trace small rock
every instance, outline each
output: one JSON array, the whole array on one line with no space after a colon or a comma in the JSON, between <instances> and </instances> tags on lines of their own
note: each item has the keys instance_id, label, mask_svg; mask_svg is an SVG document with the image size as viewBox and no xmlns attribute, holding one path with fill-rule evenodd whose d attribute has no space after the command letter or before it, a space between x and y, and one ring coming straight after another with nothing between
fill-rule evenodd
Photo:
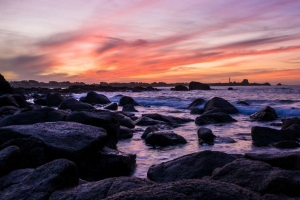
<instances>
[{"instance_id":1,"label":"small rock","mask_svg":"<svg viewBox=\"0 0 300 200\"><path fill-rule=\"evenodd\" d=\"M216 136L213 133L210 129L206 128L199 128L197 132L198 136L198 138L205 142L213 142Z\"/></svg>"},{"instance_id":2,"label":"small rock","mask_svg":"<svg viewBox=\"0 0 300 200\"><path fill-rule=\"evenodd\" d=\"M258 121L271 121L277 119L278 117L275 110L271 107L270 106L266 106L266 107L255 113L251 115L250 116L251 119Z\"/></svg>"},{"instance_id":3,"label":"small rock","mask_svg":"<svg viewBox=\"0 0 300 200\"><path fill-rule=\"evenodd\" d=\"M119 105L122 106L129 104L134 105L139 105L132 97L126 96L122 96L119 101Z\"/></svg>"},{"instance_id":4,"label":"small rock","mask_svg":"<svg viewBox=\"0 0 300 200\"><path fill-rule=\"evenodd\" d=\"M126 104L128 105L124 105L122 111L125 112L137 112L139 111L135 109L134 105L130 104Z\"/></svg>"},{"instance_id":5,"label":"small rock","mask_svg":"<svg viewBox=\"0 0 300 200\"><path fill-rule=\"evenodd\" d=\"M145 139L149 133L156 131L158 131L158 128L155 126L149 126L151 127L147 127L143 133L141 137L143 139Z\"/></svg>"},{"instance_id":6,"label":"small rock","mask_svg":"<svg viewBox=\"0 0 300 200\"><path fill-rule=\"evenodd\" d=\"M204 102L205 104L205 100L201 98L198 98L196 99L190 104L189 105L187 108L197 107L198 106L203 104Z\"/></svg>"},{"instance_id":7,"label":"small rock","mask_svg":"<svg viewBox=\"0 0 300 200\"><path fill-rule=\"evenodd\" d=\"M286 141L281 141L273 144L274 147L282 149L290 149L299 148L300 146L300 144L298 142L289 140L284 140Z\"/></svg>"},{"instance_id":8,"label":"small rock","mask_svg":"<svg viewBox=\"0 0 300 200\"><path fill-rule=\"evenodd\" d=\"M186 144L187 142L183 137L177 134L172 131L156 131L149 133L145 139L145 142L150 145L165 146L182 144Z\"/></svg>"}]
</instances>

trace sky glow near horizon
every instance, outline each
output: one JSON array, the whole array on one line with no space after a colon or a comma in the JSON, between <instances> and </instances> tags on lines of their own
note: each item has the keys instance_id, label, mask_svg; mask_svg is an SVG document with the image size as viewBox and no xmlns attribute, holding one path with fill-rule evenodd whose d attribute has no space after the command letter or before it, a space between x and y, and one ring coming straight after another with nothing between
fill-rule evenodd
<instances>
[{"instance_id":1,"label":"sky glow near horizon","mask_svg":"<svg viewBox=\"0 0 300 200\"><path fill-rule=\"evenodd\" d=\"M112 82L129 82L133 81L146 82L162 81L167 82L188 82L193 80L206 83L219 82L228 82L229 77L234 81L241 82L245 77L251 82L264 82L290 84L300 84L300 0L274 0L270 1L252 0L188 0L184 1L164 0L92 0L88 1L74 0L49 1L45 0L0 0L0 73L4 75L7 80L35 80L47 82L52 80L57 81L82 81L87 83Z\"/></svg>"}]
</instances>

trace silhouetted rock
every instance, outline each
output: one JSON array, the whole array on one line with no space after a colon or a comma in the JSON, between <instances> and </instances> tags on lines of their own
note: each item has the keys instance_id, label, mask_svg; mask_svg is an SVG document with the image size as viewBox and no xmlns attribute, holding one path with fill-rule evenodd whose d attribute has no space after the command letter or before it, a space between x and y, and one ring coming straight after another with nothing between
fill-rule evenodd
<instances>
[{"instance_id":1,"label":"silhouetted rock","mask_svg":"<svg viewBox=\"0 0 300 200\"><path fill-rule=\"evenodd\" d=\"M119 105L122 106L129 104L134 105L139 105L132 97L126 96L122 96L119 101Z\"/></svg>"},{"instance_id":2,"label":"silhouetted rock","mask_svg":"<svg viewBox=\"0 0 300 200\"><path fill-rule=\"evenodd\" d=\"M142 117L135 121L135 124L141 126L148 126L162 124L167 124L166 122L155 120L148 117Z\"/></svg>"},{"instance_id":3,"label":"silhouetted rock","mask_svg":"<svg viewBox=\"0 0 300 200\"><path fill-rule=\"evenodd\" d=\"M226 144L230 144L235 143L237 142L233 139L229 137L224 137L216 136L214 140L214 145L215 143L220 144L225 143Z\"/></svg>"},{"instance_id":4,"label":"silhouetted rock","mask_svg":"<svg viewBox=\"0 0 300 200\"><path fill-rule=\"evenodd\" d=\"M228 90L233 90L233 88L231 87L229 87Z\"/></svg>"},{"instance_id":5,"label":"silhouetted rock","mask_svg":"<svg viewBox=\"0 0 300 200\"><path fill-rule=\"evenodd\" d=\"M204 102L205 104L205 100L201 98L198 98L196 99L190 104L189 105L187 108L197 107L198 106L203 104Z\"/></svg>"},{"instance_id":6,"label":"silhouetted rock","mask_svg":"<svg viewBox=\"0 0 300 200\"><path fill-rule=\"evenodd\" d=\"M9 83L9 82L6 81L3 75L0 74L0 94L12 94L13 92L13 90Z\"/></svg>"},{"instance_id":7,"label":"silhouetted rock","mask_svg":"<svg viewBox=\"0 0 300 200\"><path fill-rule=\"evenodd\" d=\"M157 182L171 182L179 180L188 179L199 179L205 176L210 176L215 169L223 166L235 160L236 158L235 156L227 154L222 152L214 151L204 151L190 154L175 159L170 161L164 162L160 164L154 165L151 166L148 171L147 176L150 180Z\"/></svg>"},{"instance_id":8,"label":"silhouetted rock","mask_svg":"<svg viewBox=\"0 0 300 200\"><path fill-rule=\"evenodd\" d=\"M147 127L143 133L141 137L143 139L145 139L149 133L156 131L158 131L158 128L155 126L149 126L151 127Z\"/></svg>"},{"instance_id":9,"label":"silhouetted rock","mask_svg":"<svg viewBox=\"0 0 300 200\"><path fill-rule=\"evenodd\" d=\"M199 114L197 115L202 114L204 113L204 109L194 108L192 108L190 112L190 114Z\"/></svg>"},{"instance_id":10,"label":"silhouetted rock","mask_svg":"<svg viewBox=\"0 0 300 200\"><path fill-rule=\"evenodd\" d=\"M28 174L21 182L14 184L7 188L1 191L0 196L1 199L11 200L20 199L37 200L48 199L53 192L57 190L70 188L76 186L78 183L78 175L76 165L72 162L65 159L58 159L37 168Z\"/></svg>"},{"instance_id":11,"label":"silhouetted rock","mask_svg":"<svg viewBox=\"0 0 300 200\"><path fill-rule=\"evenodd\" d=\"M281 141L273 144L274 147L282 149L290 149L299 148L300 146L300 144L298 142L289 140L284 140L286 141Z\"/></svg>"},{"instance_id":12,"label":"silhouetted rock","mask_svg":"<svg viewBox=\"0 0 300 200\"><path fill-rule=\"evenodd\" d=\"M111 110L118 110L118 104L116 103L111 103L103 107L104 109Z\"/></svg>"},{"instance_id":13,"label":"silhouetted rock","mask_svg":"<svg viewBox=\"0 0 300 200\"><path fill-rule=\"evenodd\" d=\"M126 104L128 105L124 105L122 109L123 112L137 112L139 111L135 109L134 105L130 104Z\"/></svg>"},{"instance_id":14,"label":"silhouetted rock","mask_svg":"<svg viewBox=\"0 0 300 200\"><path fill-rule=\"evenodd\" d=\"M91 104L104 104L111 103L111 102L105 95L96 93L97 92L91 91L89 92L88 92L86 97L81 98L80 101Z\"/></svg>"},{"instance_id":15,"label":"silhouetted rock","mask_svg":"<svg viewBox=\"0 0 300 200\"><path fill-rule=\"evenodd\" d=\"M195 82L193 81L189 83L189 90L210 90L210 86L209 85L198 82Z\"/></svg>"},{"instance_id":16,"label":"silhouetted rock","mask_svg":"<svg viewBox=\"0 0 300 200\"><path fill-rule=\"evenodd\" d=\"M215 113L205 113L201 115L195 119L195 123L198 125L214 124L219 123L225 123L236 122L236 120L234 119L229 115L225 113L219 112Z\"/></svg>"},{"instance_id":17,"label":"silhouetted rock","mask_svg":"<svg viewBox=\"0 0 300 200\"><path fill-rule=\"evenodd\" d=\"M251 130L251 133L253 144L257 146L267 146L273 143L282 141L287 140L294 140L296 139L296 135L294 131L290 130L278 130L266 127L253 126Z\"/></svg>"},{"instance_id":18,"label":"silhouetted rock","mask_svg":"<svg viewBox=\"0 0 300 200\"><path fill-rule=\"evenodd\" d=\"M9 106L19 107L18 103L16 101L13 96L14 95L2 95L4 96L0 96L0 107Z\"/></svg>"},{"instance_id":19,"label":"silhouetted rock","mask_svg":"<svg viewBox=\"0 0 300 200\"><path fill-rule=\"evenodd\" d=\"M238 101L237 104L246 105L244 106L249 106L250 104L248 102L244 101Z\"/></svg>"},{"instance_id":20,"label":"silhouetted rock","mask_svg":"<svg viewBox=\"0 0 300 200\"><path fill-rule=\"evenodd\" d=\"M120 125L128 128L133 128L135 127L135 123L131 120L131 118L124 115L120 113L117 114L117 118L118 120Z\"/></svg>"},{"instance_id":21,"label":"silhouetted rock","mask_svg":"<svg viewBox=\"0 0 300 200\"><path fill-rule=\"evenodd\" d=\"M15 113L19 110L17 107L11 106L3 106L5 107L0 107L0 120L1 120L6 117L9 116L13 115Z\"/></svg>"},{"instance_id":22,"label":"silhouetted rock","mask_svg":"<svg viewBox=\"0 0 300 200\"><path fill-rule=\"evenodd\" d=\"M275 110L271 107L270 106L266 106L266 107L255 113L251 115L250 116L251 119L258 121L271 121L277 119L278 117Z\"/></svg>"},{"instance_id":23,"label":"silhouetted rock","mask_svg":"<svg viewBox=\"0 0 300 200\"><path fill-rule=\"evenodd\" d=\"M278 83L277 86L282 86L282 84L280 83Z\"/></svg>"},{"instance_id":24,"label":"silhouetted rock","mask_svg":"<svg viewBox=\"0 0 300 200\"><path fill-rule=\"evenodd\" d=\"M73 98L69 98L65 100L58 106L58 109L64 110L69 109L73 111L85 109L91 109L91 110L95 109L92 105L85 103L80 102Z\"/></svg>"},{"instance_id":25,"label":"silhouetted rock","mask_svg":"<svg viewBox=\"0 0 300 200\"><path fill-rule=\"evenodd\" d=\"M21 157L19 148L15 146L10 146L6 148L5 148L0 151L0 177L7 174L12 171L21 167L20 157Z\"/></svg>"},{"instance_id":26,"label":"silhouetted rock","mask_svg":"<svg viewBox=\"0 0 300 200\"><path fill-rule=\"evenodd\" d=\"M52 94L48 94L46 97L47 106L52 106L57 107L66 99L63 97L58 93L50 93Z\"/></svg>"},{"instance_id":27,"label":"silhouetted rock","mask_svg":"<svg viewBox=\"0 0 300 200\"><path fill-rule=\"evenodd\" d=\"M242 79L244 80L240 83L244 85L249 85L249 83L248 79Z\"/></svg>"},{"instance_id":28,"label":"silhouetted rock","mask_svg":"<svg viewBox=\"0 0 300 200\"><path fill-rule=\"evenodd\" d=\"M183 137L177 134L172 131L156 131L149 133L145 139L145 142L150 145L165 146L182 144L186 144L188 142Z\"/></svg>"},{"instance_id":29,"label":"silhouetted rock","mask_svg":"<svg viewBox=\"0 0 300 200\"><path fill-rule=\"evenodd\" d=\"M47 102L46 97L42 97L40 98L34 99L33 103L34 101L34 104L43 106L47 106Z\"/></svg>"},{"instance_id":30,"label":"silhouetted rock","mask_svg":"<svg viewBox=\"0 0 300 200\"><path fill-rule=\"evenodd\" d=\"M213 142L216 136L214 135L210 129L206 128L200 128L197 130L198 138L201 140L205 142Z\"/></svg>"},{"instance_id":31,"label":"silhouetted rock","mask_svg":"<svg viewBox=\"0 0 300 200\"><path fill-rule=\"evenodd\" d=\"M204 109L205 112L211 110L209 109L217 108L221 109L224 113L230 114L234 114L238 113L238 111L234 106L224 99L219 97L214 97L205 104Z\"/></svg>"},{"instance_id":32,"label":"silhouetted rock","mask_svg":"<svg viewBox=\"0 0 300 200\"><path fill-rule=\"evenodd\" d=\"M120 129L119 134L119 138L120 140L125 139L132 138L133 136L133 132L134 132L133 130L126 127L121 126Z\"/></svg>"},{"instance_id":33,"label":"silhouetted rock","mask_svg":"<svg viewBox=\"0 0 300 200\"><path fill-rule=\"evenodd\" d=\"M25 112L21 112L21 113L9 116L5 118L0 121L0 126L20 125L32 124L36 123L47 122L64 121L68 113L64 111L58 110L52 109L54 108L50 108L44 107L46 108L40 108Z\"/></svg>"},{"instance_id":34,"label":"silhouetted rock","mask_svg":"<svg viewBox=\"0 0 300 200\"><path fill-rule=\"evenodd\" d=\"M298 117L294 117L292 118L288 118L280 120L282 121L282 124L281 129L286 129L290 127L291 125L296 124L300 125L300 119Z\"/></svg>"},{"instance_id":35,"label":"silhouetted rock","mask_svg":"<svg viewBox=\"0 0 300 200\"><path fill-rule=\"evenodd\" d=\"M182 85L176 85L174 89L176 91L188 91L189 90L186 86Z\"/></svg>"},{"instance_id":36,"label":"silhouetted rock","mask_svg":"<svg viewBox=\"0 0 300 200\"><path fill-rule=\"evenodd\" d=\"M149 186L154 184L153 182L146 179L142 179L133 177L120 177L116 178L108 178L100 181L83 184L73 188L66 190L57 191L52 194L50 198L50 200L54 200L75 199L85 200L98 199L104 199L109 196L122 192L130 190L134 190L145 186Z\"/></svg>"}]
</instances>

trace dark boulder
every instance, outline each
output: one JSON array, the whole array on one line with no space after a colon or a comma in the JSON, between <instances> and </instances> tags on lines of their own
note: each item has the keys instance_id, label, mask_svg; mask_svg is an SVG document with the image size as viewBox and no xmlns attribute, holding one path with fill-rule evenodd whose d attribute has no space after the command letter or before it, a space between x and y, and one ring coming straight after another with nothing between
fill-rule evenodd
<instances>
[{"instance_id":1,"label":"dark boulder","mask_svg":"<svg viewBox=\"0 0 300 200\"><path fill-rule=\"evenodd\" d=\"M173 183L156 184L149 186L143 187L125 192L118 193L114 195L110 196L105 199L109 200L134 199L136 200L141 199L170 199L183 200L190 199L194 200L198 199L211 200L217 200L221 199L232 200L240 199L247 200L257 200L261 197L256 193L233 184L230 184L218 181L206 180L181 180L183 181L171 182Z\"/></svg>"},{"instance_id":2,"label":"dark boulder","mask_svg":"<svg viewBox=\"0 0 300 200\"><path fill-rule=\"evenodd\" d=\"M18 199L37 200L41 200L48 199L54 191L58 190L65 189L78 185L78 175L76 165L72 162L65 159L58 159L37 168L31 172L20 182L2 190L0 194L0 199L13 200Z\"/></svg>"},{"instance_id":3,"label":"dark boulder","mask_svg":"<svg viewBox=\"0 0 300 200\"><path fill-rule=\"evenodd\" d=\"M228 90L233 90L233 88L231 87L229 87Z\"/></svg>"},{"instance_id":4,"label":"dark boulder","mask_svg":"<svg viewBox=\"0 0 300 200\"><path fill-rule=\"evenodd\" d=\"M266 107L255 113L251 115L250 116L251 119L258 121L271 121L277 119L278 117L275 110L271 107L270 106L266 106Z\"/></svg>"},{"instance_id":5,"label":"dark boulder","mask_svg":"<svg viewBox=\"0 0 300 200\"><path fill-rule=\"evenodd\" d=\"M201 152L194 153L187 155L183 156L176 159L159 164L151 166L148 171L147 176L150 180L157 182L171 182L179 180L188 179L200 179L205 176L210 176L215 169L223 166L235 160L236 158L235 156L227 154L222 152L214 151L203 151Z\"/></svg>"},{"instance_id":6,"label":"dark boulder","mask_svg":"<svg viewBox=\"0 0 300 200\"><path fill-rule=\"evenodd\" d=\"M12 94L13 92L13 90L9 83L9 82L6 81L3 75L0 74L0 94Z\"/></svg>"},{"instance_id":7,"label":"dark boulder","mask_svg":"<svg viewBox=\"0 0 300 200\"><path fill-rule=\"evenodd\" d=\"M65 100L58 106L58 109L64 110L69 109L73 111L85 109L92 109L90 110L96 109L91 105L86 103L80 102L73 98L69 98Z\"/></svg>"},{"instance_id":8,"label":"dark boulder","mask_svg":"<svg viewBox=\"0 0 300 200\"><path fill-rule=\"evenodd\" d=\"M141 137L143 139L145 139L149 133L156 131L158 131L158 128L155 126L149 126L151 127L147 127L143 133Z\"/></svg>"},{"instance_id":9,"label":"dark boulder","mask_svg":"<svg viewBox=\"0 0 300 200\"><path fill-rule=\"evenodd\" d=\"M198 138L204 142L208 142L211 143L211 142L213 143L216 136L213 133L210 129L206 128L200 128L197 130Z\"/></svg>"},{"instance_id":10,"label":"dark boulder","mask_svg":"<svg viewBox=\"0 0 300 200\"><path fill-rule=\"evenodd\" d=\"M120 126L119 137L118 136L119 140L132 138L133 136L133 132L134 132L133 130L126 127Z\"/></svg>"},{"instance_id":11,"label":"dark boulder","mask_svg":"<svg viewBox=\"0 0 300 200\"><path fill-rule=\"evenodd\" d=\"M139 111L135 109L134 105L130 104L126 104L128 105L124 105L122 109L123 112L137 112Z\"/></svg>"},{"instance_id":12,"label":"dark boulder","mask_svg":"<svg viewBox=\"0 0 300 200\"><path fill-rule=\"evenodd\" d=\"M111 110L118 110L118 104L116 103L111 103L103 107L104 109Z\"/></svg>"},{"instance_id":13,"label":"dark boulder","mask_svg":"<svg viewBox=\"0 0 300 200\"><path fill-rule=\"evenodd\" d=\"M95 182L91 182L84 184L78 186L67 190L56 191L51 195L50 200L54 200L75 199L85 200L98 199L104 199L109 196L113 195L117 193L126 191L133 190L143 187L153 185L153 182L146 179L137 178L133 177L119 177L117 178L109 178L99 181Z\"/></svg>"},{"instance_id":14,"label":"dark boulder","mask_svg":"<svg viewBox=\"0 0 300 200\"><path fill-rule=\"evenodd\" d=\"M28 177L28 175L35 169L31 169L27 168L29 169L19 169L12 171L8 174L0 178L0 191L2 191L6 188L7 188L13 185L18 184L26 178ZM1 192L0 193L1 195Z\"/></svg>"},{"instance_id":15,"label":"dark boulder","mask_svg":"<svg viewBox=\"0 0 300 200\"><path fill-rule=\"evenodd\" d=\"M46 97L42 97L40 98L34 99L33 103L34 101L34 104L43 106L47 106L47 102Z\"/></svg>"},{"instance_id":16,"label":"dark boulder","mask_svg":"<svg viewBox=\"0 0 300 200\"><path fill-rule=\"evenodd\" d=\"M152 145L155 146L165 146L182 144L186 144L187 142L184 137L181 136L177 134L172 131L156 131L149 133L145 139L146 144Z\"/></svg>"},{"instance_id":17,"label":"dark boulder","mask_svg":"<svg viewBox=\"0 0 300 200\"><path fill-rule=\"evenodd\" d=\"M16 101L13 96L14 95L2 95L4 96L0 96L0 107L9 106L19 107L18 103Z\"/></svg>"},{"instance_id":18,"label":"dark boulder","mask_svg":"<svg viewBox=\"0 0 300 200\"><path fill-rule=\"evenodd\" d=\"M300 146L300 144L298 142L289 140L284 140L286 141L281 141L273 144L273 145L275 148L284 149L292 149L299 148Z\"/></svg>"},{"instance_id":19,"label":"dark boulder","mask_svg":"<svg viewBox=\"0 0 300 200\"><path fill-rule=\"evenodd\" d=\"M188 91L189 90L186 86L182 85L176 85L174 89L176 91Z\"/></svg>"},{"instance_id":20,"label":"dark boulder","mask_svg":"<svg viewBox=\"0 0 300 200\"><path fill-rule=\"evenodd\" d=\"M20 157L21 157L19 148L15 146L10 146L6 148L5 148L0 151L0 177L7 174L12 171L21 167Z\"/></svg>"},{"instance_id":21,"label":"dark boulder","mask_svg":"<svg viewBox=\"0 0 300 200\"><path fill-rule=\"evenodd\" d=\"M187 108L191 108L196 107L205 103L205 100L201 98L199 98L195 99L192 103L191 102Z\"/></svg>"},{"instance_id":22,"label":"dark boulder","mask_svg":"<svg viewBox=\"0 0 300 200\"><path fill-rule=\"evenodd\" d=\"M281 129L286 129L295 124L296 124L300 125L300 119L297 117L292 117L294 118L290 118L282 119L282 124Z\"/></svg>"},{"instance_id":23,"label":"dark boulder","mask_svg":"<svg viewBox=\"0 0 300 200\"><path fill-rule=\"evenodd\" d=\"M283 130L290 130L295 132L297 138L300 138L300 124L294 124L290 126L286 129Z\"/></svg>"},{"instance_id":24,"label":"dark boulder","mask_svg":"<svg viewBox=\"0 0 300 200\"><path fill-rule=\"evenodd\" d=\"M267 146L273 143L282 141L287 140L295 140L296 138L296 133L292 130L278 130L266 127L263 127L255 126L251 128L251 134L252 140L254 145L259 146Z\"/></svg>"},{"instance_id":25,"label":"dark boulder","mask_svg":"<svg viewBox=\"0 0 300 200\"><path fill-rule=\"evenodd\" d=\"M106 95L95 93L97 92L91 91L89 92L88 92L86 97L80 99L80 101L91 104L107 104L112 102L105 96Z\"/></svg>"},{"instance_id":26,"label":"dark boulder","mask_svg":"<svg viewBox=\"0 0 300 200\"><path fill-rule=\"evenodd\" d=\"M0 126L19 125L33 124L36 123L47 122L64 121L68 113L64 111L56 110L52 108L48 108L46 107L44 108L40 108L25 112L21 112L21 113L9 116L5 118L0 121Z\"/></svg>"},{"instance_id":27,"label":"dark boulder","mask_svg":"<svg viewBox=\"0 0 300 200\"><path fill-rule=\"evenodd\" d=\"M122 96L119 101L119 105L122 106L129 104L134 105L139 105L132 97L126 96Z\"/></svg>"},{"instance_id":28,"label":"dark boulder","mask_svg":"<svg viewBox=\"0 0 300 200\"><path fill-rule=\"evenodd\" d=\"M219 123L225 123L236 122L236 120L229 115L225 113L219 112L215 113L205 113L201 115L195 119L195 123L198 125L214 124Z\"/></svg>"},{"instance_id":29,"label":"dark boulder","mask_svg":"<svg viewBox=\"0 0 300 200\"><path fill-rule=\"evenodd\" d=\"M146 117L142 117L135 121L135 124L141 126L149 126L163 124L167 124L167 123L162 121L151 119L153 118Z\"/></svg>"},{"instance_id":30,"label":"dark boulder","mask_svg":"<svg viewBox=\"0 0 300 200\"><path fill-rule=\"evenodd\" d=\"M195 82L193 81L189 83L189 90L210 90L210 86L209 85L198 82Z\"/></svg>"},{"instance_id":31,"label":"dark boulder","mask_svg":"<svg viewBox=\"0 0 300 200\"><path fill-rule=\"evenodd\" d=\"M213 108L218 108L222 110L222 112L229 114L234 114L238 113L238 111L234 106L224 99L219 97L214 97L205 104L204 109L205 112L208 111Z\"/></svg>"},{"instance_id":32,"label":"dark boulder","mask_svg":"<svg viewBox=\"0 0 300 200\"><path fill-rule=\"evenodd\" d=\"M3 106L5 107L1 107L0 110L0 120L1 120L6 117L9 116L10 116L16 113L19 109L17 107L11 106Z\"/></svg>"},{"instance_id":33,"label":"dark boulder","mask_svg":"<svg viewBox=\"0 0 300 200\"><path fill-rule=\"evenodd\" d=\"M66 99L63 97L58 93L51 93L52 94L48 94L46 97L46 100L47 106L52 106L57 107Z\"/></svg>"},{"instance_id":34,"label":"dark boulder","mask_svg":"<svg viewBox=\"0 0 300 200\"><path fill-rule=\"evenodd\" d=\"M120 113L118 113L117 116L118 121L120 125L128 128L133 128L135 127L135 123L131 120L131 118L124 115Z\"/></svg>"},{"instance_id":35,"label":"dark boulder","mask_svg":"<svg viewBox=\"0 0 300 200\"><path fill-rule=\"evenodd\" d=\"M244 101L238 101L237 104L246 105L244 106L249 106L250 104L248 102Z\"/></svg>"},{"instance_id":36,"label":"dark boulder","mask_svg":"<svg viewBox=\"0 0 300 200\"><path fill-rule=\"evenodd\" d=\"M199 114L197 115L202 114L204 113L204 109L196 108L192 108L190 112L190 114Z\"/></svg>"}]
</instances>

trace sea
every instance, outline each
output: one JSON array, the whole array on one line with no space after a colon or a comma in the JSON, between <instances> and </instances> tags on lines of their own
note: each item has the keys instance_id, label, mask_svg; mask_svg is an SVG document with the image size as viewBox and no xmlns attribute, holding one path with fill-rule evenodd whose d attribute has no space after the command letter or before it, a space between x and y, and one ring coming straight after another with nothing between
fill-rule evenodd
<instances>
[{"instance_id":1,"label":"sea","mask_svg":"<svg viewBox=\"0 0 300 200\"><path fill-rule=\"evenodd\" d=\"M132 176L143 178L147 177L147 172L150 166L162 163L191 153L204 151L205 150L220 151L232 154L257 153L274 153L288 151L298 151L298 149L277 149L273 147L256 147L252 145L251 134L251 127L258 126L270 127L276 129L280 129L280 126L274 126L270 124L276 122L280 123L282 119L292 117L300 117L300 86L282 86L234 86L232 90L228 90L228 86L212 86L210 90L174 91L167 87L159 88L161 91L135 92L97 92L105 95L113 102L118 102L122 95L130 96L142 106L135 106L139 112L134 113L138 118L143 114L156 113L169 116L188 118L195 120L199 115L190 114L190 109L186 108L192 101L198 98L202 98L208 101L214 97L221 97L227 100L239 110L239 113L230 115L238 121L233 123L212 124L203 126L212 130L214 134L219 137L229 137L236 141L235 143L227 143L217 142L213 145L199 143L197 131L201 126L196 125L194 121L185 124L172 130L176 133L182 136L187 140L188 144L164 147L155 147L147 145L141 137L143 131L147 128L144 126L136 126L133 138L118 141L118 150L127 153L136 154L136 158L137 166ZM271 122L259 122L251 120L249 116L266 106L270 106L275 109L279 118ZM73 94L74 98L78 99L83 96L87 96L85 92L80 94ZM250 104L249 106L237 104L238 101L245 101ZM201 104L198 108L203 108L205 104ZM122 106L117 109L122 110Z\"/></svg>"}]
</instances>

